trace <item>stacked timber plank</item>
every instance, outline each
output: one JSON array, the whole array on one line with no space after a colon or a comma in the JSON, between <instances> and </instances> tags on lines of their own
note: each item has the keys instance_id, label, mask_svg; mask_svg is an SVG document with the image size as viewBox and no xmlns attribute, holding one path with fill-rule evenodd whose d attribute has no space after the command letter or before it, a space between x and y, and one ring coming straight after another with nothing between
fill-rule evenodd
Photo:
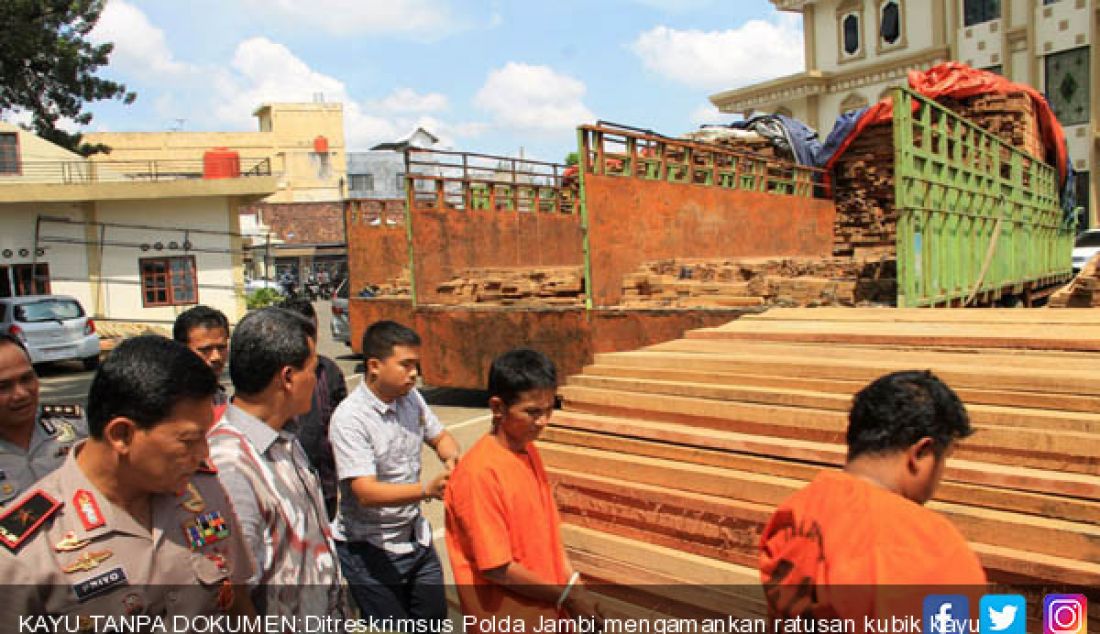
<instances>
[{"instance_id":1,"label":"stacked timber plank","mask_svg":"<svg viewBox=\"0 0 1100 634\"><path fill-rule=\"evenodd\" d=\"M1100 364L1100 311L819 308L774 310L741 318L722 327L691 331L682 339L629 352L596 355L595 362L561 388L564 405L540 443L566 526L566 541L581 569L599 581L616 583L620 574L633 583L715 583L696 580L696 572L729 584L754 583L760 532L775 506L826 469L839 469L845 461L847 413L853 394L873 379L895 370L930 369L960 393L977 431L951 456L943 483L929 507L949 518L971 543L993 581L1017 586L1066 584L1089 588L1100 587ZM762 610L760 596L744 598L747 612Z\"/></svg>"},{"instance_id":2,"label":"stacked timber plank","mask_svg":"<svg viewBox=\"0 0 1100 634\"><path fill-rule=\"evenodd\" d=\"M408 297L411 293L411 277L408 267L405 267L399 275L385 280L380 284L376 284L370 285L368 289L372 292L374 297Z\"/></svg>"},{"instance_id":3,"label":"stacked timber plank","mask_svg":"<svg viewBox=\"0 0 1100 634\"><path fill-rule=\"evenodd\" d=\"M552 267L477 268L462 270L457 277L438 286L439 303L446 305L486 305L509 306L513 305L584 306L584 280L582 267L576 266Z\"/></svg>"},{"instance_id":4,"label":"stacked timber plank","mask_svg":"<svg viewBox=\"0 0 1100 634\"><path fill-rule=\"evenodd\" d=\"M1001 94L984 94L962 100L940 99L940 103L1011 145L1040 160L1044 159L1045 151L1033 101L1025 92Z\"/></svg>"},{"instance_id":5,"label":"stacked timber plank","mask_svg":"<svg viewBox=\"0 0 1100 634\"><path fill-rule=\"evenodd\" d=\"M859 134L835 164L835 202L837 211L834 229L834 255L860 257L895 254L897 215L894 188L894 150L892 126L888 123L868 127Z\"/></svg>"},{"instance_id":6,"label":"stacked timber plank","mask_svg":"<svg viewBox=\"0 0 1100 634\"><path fill-rule=\"evenodd\" d=\"M1075 278L1064 287L1055 292L1050 298L1048 306L1054 308L1083 308L1100 307L1100 253L1088 261Z\"/></svg>"},{"instance_id":7,"label":"stacked timber plank","mask_svg":"<svg viewBox=\"0 0 1100 634\"><path fill-rule=\"evenodd\" d=\"M896 266L893 260L863 262L850 258L762 258L758 259L666 259L643 263L636 272L624 278L622 306L652 308L669 307L686 308L760 306L851 306L863 304L891 304L896 296Z\"/></svg>"}]
</instances>

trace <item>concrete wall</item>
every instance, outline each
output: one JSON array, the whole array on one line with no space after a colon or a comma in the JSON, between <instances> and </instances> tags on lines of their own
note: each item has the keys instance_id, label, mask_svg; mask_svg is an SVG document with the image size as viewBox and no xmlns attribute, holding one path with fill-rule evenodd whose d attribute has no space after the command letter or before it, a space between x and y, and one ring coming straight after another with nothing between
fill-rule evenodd
<instances>
[{"instance_id":1,"label":"concrete wall","mask_svg":"<svg viewBox=\"0 0 1100 634\"><path fill-rule=\"evenodd\" d=\"M815 3L813 14L815 35L814 40L817 68L824 71L841 72L852 67L879 63L900 57L915 50L921 50L933 46L933 13L930 2L926 0L900 0L901 18L901 36L895 44L888 44L880 39L880 13L884 0L829 0ZM851 12L860 16L861 30L861 50L854 56L848 59L842 52L840 36L841 18Z\"/></svg>"},{"instance_id":2,"label":"concrete wall","mask_svg":"<svg viewBox=\"0 0 1100 634\"><path fill-rule=\"evenodd\" d=\"M344 138L342 105L337 103L267 104L256 111L260 132L100 132L87 134L85 138L90 143L104 143L112 148L111 154L93 156L94 161L115 161L182 160L200 163L204 153L214 148L224 147L241 153L241 170L247 170L263 158L271 158L271 170L280 176L277 192L267 198L267 202L301 202L338 201L344 196L341 185L346 173L346 151ZM315 152L314 141L319 136L326 137L329 151L323 153Z\"/></svg>"},{"instance_id":3,"label":"concrete wall","mask_svg":"<svg viewBox=\"0 0 1100 634\"><path fill-rule=\"evenodd\" d=\"M348 154L348 197L360 199L392 199L404 197L404 188L397 189L397 179L399 174L404 174L405 168L403 154L396 151L380 150L378 151L354 152ZM352 189L353 175L364 175L369 174L373 176L373 189Z\"/></svg>"}]
</instances>

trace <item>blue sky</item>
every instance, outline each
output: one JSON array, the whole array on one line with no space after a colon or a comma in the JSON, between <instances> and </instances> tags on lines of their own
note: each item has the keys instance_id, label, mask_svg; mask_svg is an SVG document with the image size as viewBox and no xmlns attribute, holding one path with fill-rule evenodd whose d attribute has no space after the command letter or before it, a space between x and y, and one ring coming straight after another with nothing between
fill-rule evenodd
<instances>
[{"instance_id":1,"label":"blue sky","mask_svg":"<svg viewBox=\"0 0 1100 634\"><path fill-rule=\"evenodd\" d=\"M559 161L575 147L575 125L601 118L678 135L703 123L732 120L715 112L706 99L710 94L802 70L801 16L778 13L767 0L331 0L110 0L94 36L117 45L104 75L124 82L139 95L132 106L102 102L90 105L95 117L90 129L121 131L193 130L254 130L253 109L263 101L310 101L314 92L344 103L347 142L351 151L396 138L422 124L457 149L514 155L523 147L528 157Z\"/></svg>"}]
</instances>

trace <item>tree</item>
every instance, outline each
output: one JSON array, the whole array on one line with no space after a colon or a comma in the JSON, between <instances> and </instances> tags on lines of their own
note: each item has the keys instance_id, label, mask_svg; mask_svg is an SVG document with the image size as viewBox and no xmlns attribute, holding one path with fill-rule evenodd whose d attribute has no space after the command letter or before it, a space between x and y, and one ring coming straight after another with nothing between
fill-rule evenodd
<instances>
[{"instance_id":1,"label":"tree","mask_svg":"<svg viewBox=\"0 0 1100 634\"><path fill-rule=\"evenodd\" d=\"M578 152L574 151L568 153L565 158L565 165L569 166L579 165L579 157Z\"/></svg>"},{"instance_id":2,"label":"tree","mask_svg":"<svg viewBox=\"0 0 1100 634\"><path fill-rule=\"evenodd\" d=\"M113 48L112 43L94 44L86 38L100 18L106 0L0 0L0 113L23 110L32 115L31 129L45 139L84 155L109 150L105 145L83 143L81 134L58 129L57 123L63 116L85 126L92 120L92 113L84 111L85 103L116 98L129 105L137 96L124 85L97 77L96 70L107 64Z\"/></svg>"}]
</instances>

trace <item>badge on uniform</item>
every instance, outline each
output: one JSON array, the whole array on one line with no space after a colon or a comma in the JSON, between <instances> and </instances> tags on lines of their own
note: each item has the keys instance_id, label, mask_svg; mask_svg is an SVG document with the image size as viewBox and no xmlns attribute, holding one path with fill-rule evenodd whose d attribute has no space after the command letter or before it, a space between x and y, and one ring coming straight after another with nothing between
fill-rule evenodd
<instances>
[{"instance_id":1,"label":"badge on uniform","mask_svg":"<svg viewBox=\"0 0 1100 634\"><path fill-rule=\"evenodd\" d=\"M183 529L192 550L197 550L207 545L221 541L230 536L230 528L228 523L219 511L213 511L195 517L194 521L184 524Z\"/></svg>"},{"instance_id":2,"label":"badge on uniform","mask_svg":"<svg viewBox=\"0 0 1100 634\"><path fill-rule=\"evenodd\" d=\"M62 422L58 428L59 430L55 440L60 443L71 443L77 439L77 434L74 426L68 422Z\"/></svg>"},{"instance_id":3,"label":"badge on uniform","mask_svg":"<svg viewBox=\"0 0 1100 634\"><path fill-rule=\"evenodd\" d=\"M73 504L85 530L88 531L104 526L106 522L95 497L89 490L81 489L76 491L73 498Z\"/></svg>"},{"instance_id":4,"label":"badge on uniform","mask_svg":"<svg viewBox=\"0 0 1100 634\"><path fill-rule=\"evenodd\" d=\"M180 502L180 506L186 510L193 513L200 513L205 510L205 502L201 495L193 483L188 483L184 495L188 495L187 499Z\"/></svg>"},{"instance_id":5,"label":"badge on uniform","mask_svg":"<svg viewBox=\"0 0 1100 634\"><path fill-rule=\"evenodd\" d=\"M90 540L78 538L75 532L70 530L65 533L62 539L54 546L54 550L58 552L73 552L81 549L89 545Z\"/></svg>"},{"instance_id":6,"label":"badge on uniform","mask_svg":"<svg viewBox=\"0 0 1100 634\"><path fill-rule=\"evenodd\" d=\"M72 562L62 568L63 572L70 574L81 571L89 571L94 569L99 566L102 562L108 559L114 554L110 549L105 549L101 551L89 551L82 554Z\"/></svg>"},{"instance_id":7,"label":"badge on uniform","mask_svg":"<svg viewBox=\"0 0 1100 634\"><path fill-rule=\"evenodd\" d=\"M0 518L0 542L13 552L47 520L51 515L61 508L62 504L41 490L35 490L18 502Z\"/></svg>"}]
</instances>

